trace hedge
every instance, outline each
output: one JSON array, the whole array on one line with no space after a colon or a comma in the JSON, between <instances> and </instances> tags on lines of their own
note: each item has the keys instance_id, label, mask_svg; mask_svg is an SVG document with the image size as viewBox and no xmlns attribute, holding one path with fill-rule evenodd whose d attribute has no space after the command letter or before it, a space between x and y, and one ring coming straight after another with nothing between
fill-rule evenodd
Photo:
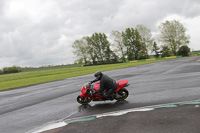
<instances>
[{"instance_id":1,"label":"hedge","mask_svg":"<svg viewBox=\"0 0 200 133\"><path fill-rule=\"evenodd\" d=\"M4 74L13 73L17 73L22 71L21 67L18 67L15 66L11 67L7 67L3 68L3 72Z\"/></svg>"}]
</instances>

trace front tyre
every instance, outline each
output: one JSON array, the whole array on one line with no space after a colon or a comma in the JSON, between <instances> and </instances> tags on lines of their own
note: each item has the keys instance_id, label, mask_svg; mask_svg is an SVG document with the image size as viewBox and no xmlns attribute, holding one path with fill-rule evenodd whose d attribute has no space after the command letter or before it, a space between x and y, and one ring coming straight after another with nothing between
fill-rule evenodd
<instances>
[{"instance_id":1,"label":"front tyre","mask_svg":"<svg viewBox=\"0 0 200 133\"><path fill-rule=\"evenodd\" d=\"M78 96L77 98L77 102L83 105L85 105L91 102L91 99L88 97L84 97Z\"/></svg>"},{"instance_id":2,"label":"front tyre","mask_svg":"<svg viewBox=\"0 0 200 133\"><path fill-rule=\"evenodd\" d=\"M123 101L124 100L128 97L129 93L125 88L123 88L117 92L116 95L115 99L119 101Z\"/></svg>"}]
</instances>

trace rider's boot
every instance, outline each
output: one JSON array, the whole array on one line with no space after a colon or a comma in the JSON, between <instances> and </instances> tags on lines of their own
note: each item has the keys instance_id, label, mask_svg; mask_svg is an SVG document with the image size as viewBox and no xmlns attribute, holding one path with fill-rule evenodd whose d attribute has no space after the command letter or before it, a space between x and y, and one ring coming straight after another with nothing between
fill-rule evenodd
<instances>
[{"instance_id":1,"label":"rider's boot","mask_svg":"<svg viewBox=\"0 0 200 133\"><path fill-rule=\"evenodd\" d=\"M107 100L114 100L115 96L114 94L113 94L109 96L105 96L104 99Z\"/></svg>"}]
</instances>

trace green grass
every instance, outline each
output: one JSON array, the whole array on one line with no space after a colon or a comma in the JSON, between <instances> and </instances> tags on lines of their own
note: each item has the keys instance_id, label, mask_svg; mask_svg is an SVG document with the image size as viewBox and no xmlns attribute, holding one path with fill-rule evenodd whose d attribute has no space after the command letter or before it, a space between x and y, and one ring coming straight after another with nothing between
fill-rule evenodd
<instances>
[{"instance_id":1,"label":"green grass","mask_svg":"<svg viewBox=\"0 0 200 133\"><path fill-rule=\"evenodd\" d=\"M140 65L156 62L167 60L168 59L164 59L162 60L148 61L144 62L130 63L122 63L116 64L102 65L83 67L77 67L53 69L49 69L33 71L29 71L18 73L12 74L0 75L0 91L15 88L32 85L52 81L68 78L73 77L90 74L94 73L97 71L105 71L122 68Z\"/></svg>"},{"instance_id":2,"label":"green grass","mask_svg":"<svg viewBox=\"0 0 200 133\"><path fill-rule=\"evenodd\" d=\"M37 71L50 70L60 69L65 68L69 68L80 67L84 64L76 64L74 65L66 65L60 66L50 67L46 67L31 69L23 70L23 72Z\"/></svg>"}]
</instances>

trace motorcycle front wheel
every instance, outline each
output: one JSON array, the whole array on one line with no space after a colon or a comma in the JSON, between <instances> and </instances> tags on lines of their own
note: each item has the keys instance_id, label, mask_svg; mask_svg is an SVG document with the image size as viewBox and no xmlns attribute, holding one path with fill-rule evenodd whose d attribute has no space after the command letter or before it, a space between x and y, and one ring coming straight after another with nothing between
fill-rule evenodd
<instances>
[{"instance_id":1,"label":"motorcycle front wheel","mask_svg":"<svg viewBox=\"0 0 200 133\"><path fill-rule=\"evenodd\" d=\"M129 93L125 88L123 88L117 92L116 95L115 99L119 101L123 101L124 100L128 97Z\"/></svg>"},{"instance_id":2,"label":"motorcycle front wheel","mask_svg":"<svg viewBox=\"0 0 200 133\"><path fill-rule=\"evenodd\" d=\"M91 99L88 97L84 97L78 96L77 98L77 102L83 105L85 105L91 102Z\"/></svg>"}]
</instances>

